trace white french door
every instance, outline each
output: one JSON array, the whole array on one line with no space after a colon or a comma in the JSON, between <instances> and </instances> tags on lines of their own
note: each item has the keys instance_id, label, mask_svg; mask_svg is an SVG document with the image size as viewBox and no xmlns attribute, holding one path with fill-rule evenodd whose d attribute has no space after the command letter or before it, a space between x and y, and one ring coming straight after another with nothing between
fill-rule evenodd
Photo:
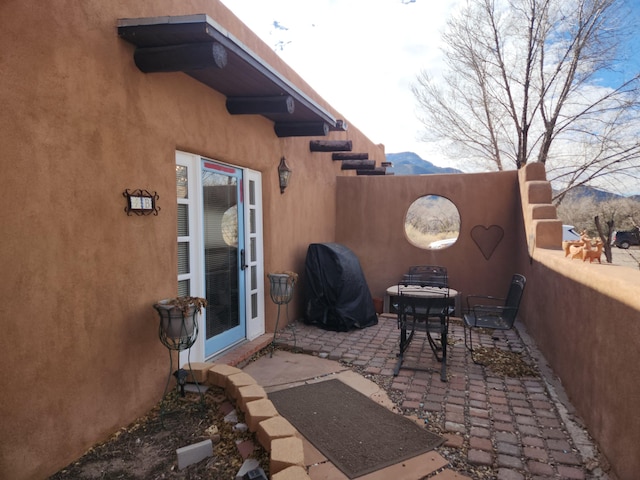
<instances>
[{"instance_id":1,"label":"white french door","mask_svg":"<svg viewBox=\"0 0 640 480\"><path fill-rule=\"evenodd\" d=\"M182 152L176 152L176 173L178 200L178 294L205 297L209 304L200 319L198 340L192 349L192 359L203 360L210 358L243 341L264 333L264 288L262 256L262 231L261 178L260 173Z\"/></svg>"},{"instance_id":2,"label":"white french door","mask_svg":"<svg viewBox=\"0 0 640 480\"><path fill-rule=\"evenodd\" d=\"M246 252L244 258L244 264L246 272L246 279L245 300L247 307L247 339L252 340L265 332L264 309L265 294L264 285L263 240L262 193L261 173L249 169L245 170L244 193L245 219L245 242Z\"/></svg>"}]
</instances>

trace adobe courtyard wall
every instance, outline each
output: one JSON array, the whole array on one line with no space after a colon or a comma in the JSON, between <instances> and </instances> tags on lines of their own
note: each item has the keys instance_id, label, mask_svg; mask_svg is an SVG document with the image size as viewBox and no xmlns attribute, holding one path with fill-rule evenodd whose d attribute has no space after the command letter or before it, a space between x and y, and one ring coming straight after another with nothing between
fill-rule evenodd
<instances>
[{"instance_id":1,"label":"adobe courtyard wall","mask_svg":"<svg viewBox=\"0 0 640 480\"><path fill-rule=\"evenodd\" d=\"M543 164L533 163L518 172L415 176L339 178L337 187L337 241L348 246L358 256L373 297L382 298L387 287L397 282L412 264L434 264L447 266L451 286L466 295L475 293L504 296L511 275L517 272L526 275L527 283L519 316L563 386L576 413L611 464L612 479L635 479L640 466L637 447L640 443L640 417L637 406L640 401L640 297L640 272L626 267L569 260L561 249L562 228L551 200L551 187L546 178ZM441 250L425 250L411 245L404 232L404 218L411 203L419 197L432 194L441 195L452 201L461 213L460 237L451 247ZM504 231L504 237L489 259L485 258L472 234L473 227L499 225Z\"/></svg>"},{"instance_id":2,"label":"adobe courtyard wall","mask_svg":"<svg viewBox=\"0 0 640 480\"><path fill-rule=\"evenodd\" d=\"M518 258L527 254L516 171L493 173L339 178L337 185L337 220L336 241L349 247L358 257L373 297L383 298L385 290L398 281L411 265L428 264L447 266L450 285L464 295L472 293L503 296L513 273L517 273ZM414 246L406 236L404 225L407 210L414 201L425 195L437 195L450 199L460 212L460 230L458 240L447 249L429 250ZM492 252L481 250L484 238L496 226L502 230L503 236Z\"/></svg>"},{"instance_id":3,"label":"adobe courtyard wall","mask_svg":"<svg viewBox=\"0 0 640 480\"><path fill-rule=\"evenodd\" d=\"M553 222L555 218L548 209L551 201L550 194L540 193L546 188L544 168L541 164L530 164L519 172L519 183L523 192L538 192L529 196L523 195L522 209L531 257L519 257L520 269L526 271L528 281L519 317L526 325L528 331L558 377L578 415L611 465L615 478L626 480L635 479L640 468L640 415L638 411L640 394L640 271L619 265L591 263L566 258L558 242L549 241L549 237L558 234ZM550 248L539 248L541 243Z\"/></svg>"}]
</instances>

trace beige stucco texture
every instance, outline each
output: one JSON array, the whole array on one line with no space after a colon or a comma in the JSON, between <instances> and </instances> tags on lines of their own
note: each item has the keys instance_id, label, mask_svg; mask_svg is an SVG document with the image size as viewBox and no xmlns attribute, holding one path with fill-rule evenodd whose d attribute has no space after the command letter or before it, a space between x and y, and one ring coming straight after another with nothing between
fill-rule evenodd
<instances>
[{"instance_id":1,"label":"beige stucco texture","mask_svg":"<svg viewBox=\"0 0 640 480\"><path fill-rule=\"evenodd\" d=\"M0 178L0 224L2 228L0 294L1 347L7 379L0 400L0 478L26 479L47 477L150 409L161 397L167 377L168 355L158 338L158 320L152 303L177 294L177 262L176 151L183 151L259 172L262 176L264 272L295 270L301 278L289 310L293 319L302 317L304 304L304 262L309 243L341 242L357 254L373 296L381 298L412 264L437 264L447 266L451 286L463 293L504 295L512 273L524 273L528 281L519 317L526 323L589 429L622 479L640 471L640 418L637 406L640 396L638 349L640 342L640 272L566 260L560 251L561 227L555 216L542 164L514 172L418 176L357 176L332 160L331 153L310 152L309 137L277 138L272 121L258 115L229 115L224 96L182 72L143 74L132 60L135 47L117 36L117 19L206 13L294 86L339 120L341 116L217 0L61 1L11 0L0 2L0 18L6 19L0 31L0 136L2 171ZM404 232L405 215L411 203L423 195L441 195L454 203L460 212L460 237L449 249L427 250L411 245ZM384 161L384 147L368 139L345 118L349 130L332 132L322 140L351 140L354 152L367 153L371 160ZM144 189L158 194L159 215L126 215L124 190ZM289 428L279 416L259 423L257 438L290 436ZM293 171L288 189L281 195L276 167L283 155ZM265 331L273 331L278 310L265 291ZM225 384L228 369L208 373L211 383ZM345 82L344 87L357 91L357 83Z\"/></svg>"},{"instance_id":2,"label":"beige stucco texture","mask_svg":"<svg viewBox=\"0 0 640 480\"><path fill-rule=\"evenodd\" d=\"M465 174L353 178L338 178L338 218L337 241L346 245L357 254L374 297L382 298L387 287L396 283L411 265L429 264L447 266L450 285L464 295L472 293L504 295L511 275L518 271L518 259L526 254L516 171L490 174ZM408 209L415 200L425 195L436 195L448 198L457 208L460 215L460 230L458 240L448 248L436 250L417 247L410 242L405 233L405 219ZM503 236L483 251L485 236L492 235L491 228L502 230Z\"/></svg>"},{"instance_id":3,"label":"beige stucco texture","mask_svg":"<svg viewBox=\"0 0 640 480\"><path fill-rule=\"evenodd\" d=\"M382 298L387 287L396 283L411 264L434 264L447 266L451 286L466 295L478 293L505 296L510 275L518 271L526 276L527 284L519 315L561 382L577 412L620 478L634 478L640 466L637 447L640 442L640 416L636 413L640 395L638 348L640 344L640 272L626 267L569 260L561 249L561 224L551 203L551 188L546 179L543 164L530 164L518 172L372 178L339 178L337 192L338 216L337 241L346 244L357 254L373 295ZM440 250L426 250L413 246L404 235L404 218L411 203L419 197L432 194L446 197L454 203L460 212L461 221L459 238L451 247ZM483 254L480 234L494 225L504 229L504 236L488 259Z\"/></svg>"},{"instance_id":4,"label":"beige stucco texture","mask_svg":"<svg viewBox=\"0 0 640 480\"><path fill-rule=\"evenodd\" d=\"M158 339L154 301L176 295L176 198L175 151L181 150L259 171L263 179L264 231L264 271L300 269L308 243L335 239L335 185L341 162L332 162L329 154L310 153L309 138L277 138L272 121L257 115L230 116L225 107L225 97L183 73L143 74L133 63L134 46L117 36L117 19L206 13L324 108L330 107L219 2L212 0L174 2L167 0L124 2L95 0L78 2L9 1L0 3L2 59L0 78L0 142L3 162L0 221L2 228L2 349L9 355L6 371L19 372L22 382L4 390L0 404L0 478L40 478L75 459L95 443L148 410L162 395L168 367L167 352ZM159 215L126 216L124 190L145 189L158 194ZM331 132L327 139L352 140L354 148L382 162L385 152L352 127L346 132ZM283 155L293 171L289 189L281 196L276 168ZM275 305L266 300L266 331L274 329Z\"/></svg>"}]
</instances>

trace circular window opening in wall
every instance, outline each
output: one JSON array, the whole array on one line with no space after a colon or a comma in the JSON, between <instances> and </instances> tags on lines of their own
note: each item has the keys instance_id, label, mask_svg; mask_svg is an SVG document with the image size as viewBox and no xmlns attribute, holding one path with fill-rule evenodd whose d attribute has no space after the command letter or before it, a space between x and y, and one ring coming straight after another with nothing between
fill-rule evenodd
<instances>
[{"instance_id":1,"label":"circular window opening in wall","mask_svg":"<svg viewBox=\"0 0 640 480\"><path fill-rule=\"evenodd\" d=\"M426 249L440 249L447 248L456 242L459 236L460 224L460 216L457 208L449 199L435 195L428 195L419 198L413 202L409 208L405 217L405 233L410 242L415 246Z\"/></svg>"}]
</instances>

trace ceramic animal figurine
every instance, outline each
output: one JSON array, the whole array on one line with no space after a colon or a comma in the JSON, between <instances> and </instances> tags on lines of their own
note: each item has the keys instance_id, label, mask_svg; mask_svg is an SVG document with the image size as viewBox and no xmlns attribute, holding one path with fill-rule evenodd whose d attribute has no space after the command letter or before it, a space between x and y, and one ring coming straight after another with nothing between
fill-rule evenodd
<instances>
[{"instance_id":1,"label":"ceramic animal figurine","mask_svg":"<svg viewBox=\"0 0 640 480\"><path fill-rule=\"evenodd\" d=\"M591 264L595 259L601 264L601 257L603 246L603 242L599 240L595 244L595 249L583 251L583 261L587 261L587 258Z\"/></svg>"},{"instance_id":2,"label":"ceramic animal figurine","mask_svg":"<svg viewBox=\"0 0 640 480\"><path fill-rule=\"evenodd\" d=\"M583 261L587 258L587 253L592 251L593 248L590 237L589 237L584 229L581 233L581 240L576 242L566 241L568 242L563 242L563 248L565 252L565 257L569 256L572 259L582 259Z\"/></svg>"},{"instance_id":3,"label":"ceramic animal figurine","mask_svg":"<svg viewBox=\"0 0 640 480\"><path fill-rule=\"evenodd\" d=\"M571 245L569 248L569 254L571 259L582 259L584 258L585 246L584 244L580 245Z\"/></svg>"},{"instance_id":4,"label":"ceramic animal figurine","mask_svg":"<svg viewBox=\"0 0 640 480\"><path fill-rule=\"evenodd\" d=\"M563 241L562 243L562 247L564 251L565 255L565 257L568 257L571 253L571 247L581 247L583 246L583 242L575 241Z\"/></svg>"}]
</instances>

